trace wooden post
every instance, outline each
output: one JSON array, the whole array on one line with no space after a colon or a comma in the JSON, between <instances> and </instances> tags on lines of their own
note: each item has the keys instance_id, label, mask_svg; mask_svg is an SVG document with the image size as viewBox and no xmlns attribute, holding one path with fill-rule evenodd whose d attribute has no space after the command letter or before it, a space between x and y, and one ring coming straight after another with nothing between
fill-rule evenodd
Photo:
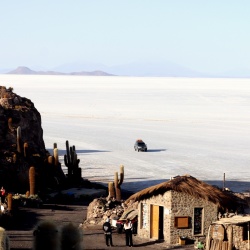
<instances>
[{"instance_id":1,"label":"wooden post","mask_svg":"<svg viewBox=\"0 0 250 250\"><path fill-rule=\"evenodd\" d=\"M224 172L223 179L223 192L225 189L225 174Z\"/></svg>"},{"instance_id":2,"label":"wooden post","mask_svg":"<svg viewBox=\"0 0 250 250\"><path fill-rule=\"evenodd\" d=\"M210 238L211 225L210 225L208 230L206 244L206 248L209 250L210 249L211 237Z\"/></svg>"},{"instance_id":3,"label":"wooden post","mask_svg":"<svg viewBox=\"0 0 250 250\"><path fill-rule=\"evenodd\" d=\"M233 230L232 226L229 226L228 231L228 250L232 250L233 248Z\"/></svg>"},{"instance_id":4,"label":"wooden post","mask_svg":"<svg viewBox=\"0 0 250 250\"><path fill-rule=\"evenodd\" d=\"M248 250L250 249L250 238L249 225L249 221L248 223Z\"/></svg>"}]
</instances>

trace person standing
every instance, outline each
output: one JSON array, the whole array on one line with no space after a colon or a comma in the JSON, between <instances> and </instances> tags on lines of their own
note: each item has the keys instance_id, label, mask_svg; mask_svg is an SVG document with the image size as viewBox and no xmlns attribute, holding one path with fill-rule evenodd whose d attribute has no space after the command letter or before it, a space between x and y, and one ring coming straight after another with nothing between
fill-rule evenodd
<instances>
[{"instance_id":1,"label":"person standing","mask_svg":"<svg viewBox=\"0 0 250 250\"><path fill-rule=\"evenodd\" d=\"M5 190L3 186L2 186L0 191L1 193L1 203L4 203L5 201Z\"/></svg>"},{"instance_id":2,"label":"person standing","mask_svg":"<svg viewBox=\"0 0 250 250\"><path fill-rule=\"evenodd\" d=\"M133 247L132 231L132 224L130 220L128 219L127 219L124 225L125 235L126 242L126 246Z\"/></svg>"},{"instance_id":3,"label":"person standing","mask_svg":"<svg viewBox=\"0 0 250 250\"><path fill-rule=\"evenodd\" d=\"M113 246L112 237L112 230L110 222L110 220L111 219L107 218L105 223L103 225L103 229L105 237L107 247L108 246Z\"/></svg>"}]
</instances>

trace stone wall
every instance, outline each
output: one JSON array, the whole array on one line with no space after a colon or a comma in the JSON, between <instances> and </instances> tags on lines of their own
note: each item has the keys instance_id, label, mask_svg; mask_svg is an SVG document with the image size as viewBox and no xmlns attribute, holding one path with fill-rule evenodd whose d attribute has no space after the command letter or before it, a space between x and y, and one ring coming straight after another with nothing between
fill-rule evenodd
<instances>
[{"instance_id":1,"label":"stone wall","mask_svg":"<svg viewBox=\"0 0 250 250\"><path fill-rule=\"evenodd\" d=\"M246 245L247 241L243 241L243 227L241 226L234 225L232 226L233 230L233 244L235 247L235 249L238 249L243 250L248 249L248 247L247 243Z\"/></svg>"},{"instance_id":2,"label":"stone wall","mask_svg":"<svg viewBox=\"0 0 250 250\"><path fill-rule=\"evenodd\" d=\"M245 250L249 249L248 246L248 242L247 237L243 238L243 231L246 230L247 232L247 224L245 223L245 227L243 227L244 224L240 225L233 225L225 226L226 230L227 237L229 233L229 228L232 227L233 231L233 246L235 250ZM246 236L246 233L245 234Z\"/></svg>"},{"instance_id":3,"label":"stone wall","mask_svg":"<svg viewBox=\"0 0 250 250\"><path fill-rule=\"evenodd\" d=\"M167 243L171 244L175 244L179 243L180 237L186 237L190 239L196 239L197 236L201 237L205 235L208 231L209 226L211 222L217 220L217 212L218 208L215 204L200 198L196 198L190 195L174 191L168 191L163 195L159 195L146 200L141 201L139 205L139 216L138 231L138 235L145 238L150 238L150 211L151 205L156 205L163 206L164 210L164 222L163 226L164 234L163 232L164 239ZM202 235L193 236L193 226L194 208L196 207L203 208L203 220ZM175 225L175 216L185 216L189 217L189 224L188 228L178 229ZM143 204L146 204L148 216L146 217L147 221L147 225L143 227L142 222L143 222L141 217Z\"/></svg>"}]
</instances>

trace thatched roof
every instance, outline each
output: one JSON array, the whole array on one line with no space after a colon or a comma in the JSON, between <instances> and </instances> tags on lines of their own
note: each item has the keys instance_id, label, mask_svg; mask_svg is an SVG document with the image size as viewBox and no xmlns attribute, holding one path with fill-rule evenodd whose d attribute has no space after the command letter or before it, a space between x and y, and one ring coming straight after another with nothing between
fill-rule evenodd
<instances>
[{"instance_id":1,"label":"thatched roof","mask_svg":"<svg viewBox=\"0 0 250 250\"><path fill-rule=\"evenodd\" d=\"M216 224L231 225L236 225L240 224L249 223L250 221L250 217L248 214L247 216L237 215L238 216L234 216L229 218L222 218L218 221L212 223L212 224Z\"/></svg>"},{"instance_id":2,"label":"thatched roof","mask_svg":"<svg viewBox=\"0 0 250 250\"><path fill-rule=\"evenodd\" d=\"M220 208L228 208L235 209L237 205L237 200L238 198L231 193L227 191L223 191L216 187L212 186L193 177L189 175L182 176L178 176L168 181L149 187L138 192L134 194L127 199L125 203L127 203L130 201L139 201L151 198L152 196L162 195L166 192L172 190L179 192L185 193L197 198L201 198L205 200L209 201L215 204Z\"/></svg>"},{"instance_id":3,"label":"thatched roof","mask_svg":"<svg viewBox=\"0 0 250 250\"><path fill-rule=\"evenodd\" d=\"M133 208L126 210L125 210L119 220L124 220L129 219L131 220L135 219L138 215L138 211L139 210Z\"/></svg>"}]
</instances>

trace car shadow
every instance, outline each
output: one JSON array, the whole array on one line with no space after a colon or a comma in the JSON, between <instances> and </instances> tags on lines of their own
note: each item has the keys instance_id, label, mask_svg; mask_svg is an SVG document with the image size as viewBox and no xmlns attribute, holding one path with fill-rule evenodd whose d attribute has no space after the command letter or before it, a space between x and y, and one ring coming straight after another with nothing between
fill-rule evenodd
<instances>
[{"instance_id":1,"label":"car shadow","mask_svg":"<svg viewBox=\"0 0 250 250\"><path fill-rule=\"evenodd\" d=\"M147 152L157 152L166 151L168 149L148 149Z\"/></svg>"},{"instance_id":2,"label":"car shadow","mask_svg":"<svg viewBox=\"0 0 250 250\"><path fill-rule=\"evenodd\" d=\"M76 147L76 153L79 154L85 154L98 153L102 153L109 152L111 151L103 150L78 150ZM58 154L61 155L65 155L67 153L66 150L58 149ZM53 154L53 150L54 149L50 148L45 150L49 151L52 155Z\"/></svg>"}]
</instances>

